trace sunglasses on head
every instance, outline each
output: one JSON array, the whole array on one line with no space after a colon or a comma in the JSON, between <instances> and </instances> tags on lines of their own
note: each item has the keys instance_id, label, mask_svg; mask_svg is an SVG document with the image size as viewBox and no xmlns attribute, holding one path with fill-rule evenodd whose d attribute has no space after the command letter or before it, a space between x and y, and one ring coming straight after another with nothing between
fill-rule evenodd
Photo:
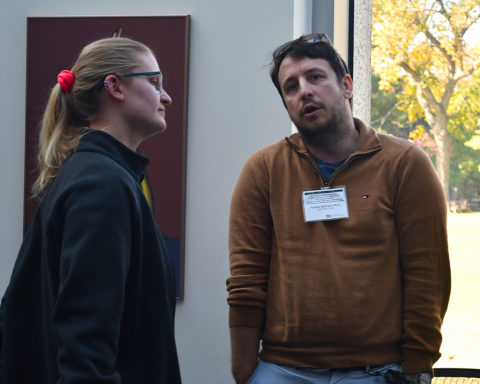
<instances>
[{"instance_id":1,"label":"sunglasses on head","mask_svg":"<svg viewBox=\"0 0 480 384\"><path fill-rule=\"evenodd\" d=\"M326 42L333 47L333 45L331 41L326 34L322 33L313 33L303 36L300 40L296 39L285 43L276 49L273 53L273 58L274 62L283 59L286 54L293 44L301 44L307 46L318 44L324 42ZM346 74L350 74L349 70L345 63L341 60L343 66Z\"/></svg>"},{"instance_id":2,"label":"sunglasses on head","mask_svg":"<svg viewBox=\"0 0 480 384\"><path fill-rule=\"evenodd\" d=\"M314 33L303 36L301 40L296 39L283 44L274 51L273 55L273 59L276 60L284 55L290 48L294 43L302 43L307 45L310 44L315 44L323 42L327 42L333 46L333 45L327 35L323 33Z\"/></svg>"}]
</instances>

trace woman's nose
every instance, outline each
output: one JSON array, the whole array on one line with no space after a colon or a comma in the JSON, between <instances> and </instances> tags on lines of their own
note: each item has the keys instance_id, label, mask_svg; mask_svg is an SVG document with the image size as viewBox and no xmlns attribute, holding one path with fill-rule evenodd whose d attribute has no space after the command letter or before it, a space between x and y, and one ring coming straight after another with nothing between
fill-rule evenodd
<instances>
[{"instance_id":1,"label":"woman's nose","mask_svg":"<svg viewBox=\"0 0 480 384\"><path fill-rule=\"evenodd\" d=\"M162 89L160 98L161 102L165 105L167 105L171 104L172 100L168 94L164 89Z\"/></svg>"}]
</instances>

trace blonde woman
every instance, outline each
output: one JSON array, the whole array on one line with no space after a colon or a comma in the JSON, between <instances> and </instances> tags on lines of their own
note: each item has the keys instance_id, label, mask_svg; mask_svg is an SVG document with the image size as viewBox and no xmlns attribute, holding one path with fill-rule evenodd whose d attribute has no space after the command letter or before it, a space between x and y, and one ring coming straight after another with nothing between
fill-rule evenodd
<instances>
[{"instance_id":1,"label":"blonde woman","mask_svg":"<svg viewBox=\"0 0 480 384\"><path fill-rule=\"evenodd\" d=\"M0 384L107 383L156 383L175 384L181 382L174 336L175 288L173 267L140 184L149 159L135 152L143 140L166 129L165 109L172 101L162 86L162 76L154 55L146 45L124 38L110 38L94 42L85 47L71 71L62 71L52 91L44 115L40 138L39 159L40 175L33 188L36 194L46 190L20 250L0 311Z\"/></svg>"}]
</instances>

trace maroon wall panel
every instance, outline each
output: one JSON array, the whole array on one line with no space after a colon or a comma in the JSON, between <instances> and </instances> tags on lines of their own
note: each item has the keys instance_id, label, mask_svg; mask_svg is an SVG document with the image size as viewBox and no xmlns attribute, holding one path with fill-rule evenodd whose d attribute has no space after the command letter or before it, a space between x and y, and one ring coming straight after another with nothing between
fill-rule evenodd
<instances>
[{"instance_id":1,"label":"maroon wall panel","mask_svg":"<svg viewBox=\"0 0 480 384\"><path fill-rule=\"evenodd\" d=\"M27 65L26 142L25 199L25 229L31 223L39 200L31 198L31 188L38 174L36 167L36 160L39 125L51 88L55 85L58 73L65 69L71 69L82 48L89 43L101 38L112 37L115 32L122 28L122 37L128 37L146 44L155 52L163 76L164 88L172 99L172 104L167 107L166 114L167 127L166 131L144 141L139 148L140 153L150 158L147 174L151 187L154 203L154 217L165 239L177 271L177 296L183 298L184 222L185 212L186 146L189 34L190 16L153 16L151 17L100 17L28 18Z\"/></svg>"}]
</instances>

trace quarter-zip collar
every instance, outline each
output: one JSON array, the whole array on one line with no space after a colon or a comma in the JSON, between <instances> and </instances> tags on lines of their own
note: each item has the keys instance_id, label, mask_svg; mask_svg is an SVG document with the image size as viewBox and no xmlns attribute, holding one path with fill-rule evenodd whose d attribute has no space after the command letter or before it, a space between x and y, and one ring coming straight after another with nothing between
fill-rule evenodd
<instances>
[{"instance_id":1,"label":"quarter-zip collar","mask_svg":"<svg viewBox=\"0 0 480 384\"><path fill-rule=\"evenodd\" d=\"M377 133L374 129L364 124L361 120L354 118L354 123L356 128L359 132L359 138L354 151L347 159L343 165L332 174L331 181L336 173L346 166L353 158L362 156L382 150L382 145ZM326 186L328 185L323 175L318 168L314 156L309 152L308 148L301 138L300 133L295 133L285 139L295 152L297 152L300 156L308 158L310 164L314 169L322 178Z\"/></svg>"},{"instance_id":2,"label":"quarter-zip collar","mask_svg":"<svg viewBox=\"0 0 480 384\"><path fill-rule=\"evenodd\" d=\"M381 149L382 145L375 130L372 128L365 125L361 120L354 118L354 123L356 128L359 132L359 138L357 144L353 153L348 157L365 154L377 151ZM295 151L300 154L308 154L314 160L313 156L309 151L306 145L301 138L301 136L299 133L295 133L290 136L285 138Z\"/></svg>"},{"instance_id":3,"label":"quarter-zip collar","mask_svg":"<svg viewBox=\"0 0 480 384\"><path fill-rule=\"evenodd\" d=\"M139 183L141 183L144 177L144 171L149 162L147 157L133 151L120 142L108 133L99 130L87 129L81 130L82 137L80 143L76 148L74 152L94 152L102 154L111 158L120 165Z\"/></svg>"}]
</instances>

